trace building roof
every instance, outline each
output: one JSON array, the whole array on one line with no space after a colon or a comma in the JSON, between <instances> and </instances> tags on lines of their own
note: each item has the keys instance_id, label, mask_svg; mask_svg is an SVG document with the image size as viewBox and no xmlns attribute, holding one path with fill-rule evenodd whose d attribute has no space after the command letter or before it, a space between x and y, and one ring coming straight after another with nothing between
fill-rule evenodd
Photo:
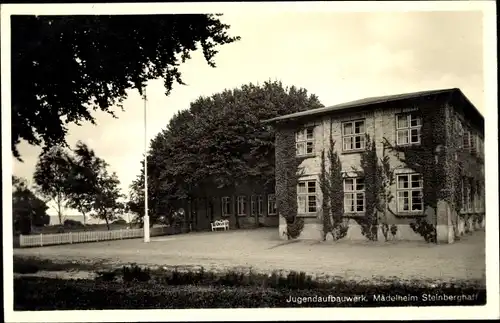
<instances>
[{"instance_id":1,"label":"building roof","mask_svg":"<svg viewBox=\"0 0 500 323\"><path fill-rule=\"evenodd\" d=\"M466 99L465 95L457 88L446 89L432 90L409 93L391 95L374 97L370 97L326 107L308 110L285 115L263 121L266 122L274 122L281 121L309 116L325 114L331 112L343 111L349 109L366 107L372 105L383 103L420 98L448 93L459 92ZM472 103L468 102L474 107Z\"/></svg>"}]
</instances>

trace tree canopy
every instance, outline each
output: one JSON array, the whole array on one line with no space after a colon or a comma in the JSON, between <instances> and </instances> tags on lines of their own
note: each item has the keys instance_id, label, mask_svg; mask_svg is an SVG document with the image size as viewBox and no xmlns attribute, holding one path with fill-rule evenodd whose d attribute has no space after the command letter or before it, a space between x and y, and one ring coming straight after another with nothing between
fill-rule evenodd
<instances>
[{"instance_id":1,"label":"tree canopy","mask_svg":"<svg viewBox=\"0 0 500 323\"><path fill-rule=\"evenodd\" d=\"M108 171L108 165L103 159L98 157L92 149L82 142L77 142L75 149L71 151L60 146L54 146L46 152L41 153L35 170L34 179L40 194L47 199L55 202L60 224L63 224L63 208L68 207L75 208L83 214L84 218L88 214L106 221L109 230L109 223L117 218L125 207L121 201L123 195L118 187L120 183L116 174Z\"/></svg>"},{"instance_id":2,"label":"tree canopy","mask_svg":"<svg viewBox=\"0 0 500 323\"><path fill-rule=\"evenodd\" d=\"M102 110L114 116L113 107L119 106L127 96L126 90L136 88L142 95L142 88L147 80L163 78L167 96L175 83L184 84L177 66L190 58L190 53L200 48L209 66L215 66L214 60L218 46L231 43L240 38L227 35L228 26L222 23L216 15L193 14L159 15L107 15L37 16L16 15L11 17L12 103L12 151L14 156L21 159L17 146L23 139L34 146L45 144L44 149L64 143L69 124L78 124L82 121L96 122L91 111Z\"/></svg>"},{"instance_id":3,"label":"tree canopy","mask_svg":"<svg viewBox=\"0 0 500 323\"><path fill-rule=\"evenodd\" d=\"M316 95L309 95L305 89L294 87L284 87L281 82L268 81L261 85L248 84L236 89L226 90L208 97L201 97L192 103L189 109L179 112L171 119L166 128L153 139L148 154L148 201L153 215L157 209L163 209L176 200L192 196L208 196L207 192L214 188L229 187L250 183L266 186L274 184L274 141L275 133L272 127L262 123L263 120L295 112L322 107ZM140 205L144 200L144 169L131 187L131 202Z\"/></svg>"},{"instance_id":4,"label":"tree canopy","mask_svg":"<svg viewBox=\"0 0 500 323\"><path fill-rule=\"evenodd\" d=\"M39 198L29 189L25 180L16 176L12 176L13 192L12 196L13 202L13 220L14 228L18 230L23 234L30 234L32 226L42 226L50 224L50 218L46 212L48 207L44 201Z\"/></svg>"}]
</instances>

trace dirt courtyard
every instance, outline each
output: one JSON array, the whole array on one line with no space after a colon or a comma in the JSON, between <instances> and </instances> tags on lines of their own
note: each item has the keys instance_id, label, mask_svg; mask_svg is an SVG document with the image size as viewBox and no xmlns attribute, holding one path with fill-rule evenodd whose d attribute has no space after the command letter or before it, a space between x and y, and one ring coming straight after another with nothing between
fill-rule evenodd
<instances>
[{"instance_id":1,"label":"dirt courtyard","mask_svg":"<svg viewBox=\"0 0 500 323\"><path fill-rule=\"evenodd\" d=\"M123 240L32 248L14 249L14 255L39 257L56 261L100 261L111 264L121 264L134 263L146 265L173 266L202 266L206 269L222 269L238 267L252 268L257 271L286 270L297 270L320 276L339 276L346 279L363 280L377 277L407 279L444 280L485 280L485 231L477 231L469 235L463 236L461 240L449 245L428 244L424 242L356 242L281 241L278 236L278 229L265 229L194 233L157 237L152 238L150 243L145 243L140 239Z\"/></svg>"}]
</instances>

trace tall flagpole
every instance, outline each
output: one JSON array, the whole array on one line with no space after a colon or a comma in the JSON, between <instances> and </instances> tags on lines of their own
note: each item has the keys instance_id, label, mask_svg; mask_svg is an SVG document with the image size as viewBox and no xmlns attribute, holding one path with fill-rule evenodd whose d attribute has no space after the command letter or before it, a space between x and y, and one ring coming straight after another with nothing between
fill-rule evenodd
<instances>
[{"instance_id":1,"label":"tall flagpole","mask_svg":"<svg viewBox=\"0 0 500 323\"><path fill-rule=\"evenodd\" d=\"M148 188L147 181L148 177L147 168L147 147L148 149L147 140L147 112L146 114L147 102L146 89L144 86L144 145L144 186L145 200L144 204L145 212L143 221L144 235L144 242L150 242L150 238L148 206Z\"/></svg>"}]
</instances>

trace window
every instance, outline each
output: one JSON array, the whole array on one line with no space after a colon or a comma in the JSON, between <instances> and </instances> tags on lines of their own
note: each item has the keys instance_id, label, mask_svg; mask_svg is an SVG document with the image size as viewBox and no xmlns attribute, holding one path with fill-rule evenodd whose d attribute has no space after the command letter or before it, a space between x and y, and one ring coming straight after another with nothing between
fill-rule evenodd
<instances>
[{"instance_id":1,"label":"window","mask_svg":"<svg viewBox=\"0 0 500 323\"><path fill-rule=\"evenodd\" d=\"M344 181L344 213L361 213L365 211L365 187L363 178L345 178Z\"/></svg>"},{"instance_id":2,"label":"window","mask_svg":"<svg viewBox=\"0 0 500 323\"><path fill-rule=\"evenodd\" d=\"M470 131L466 130L465 129L463 136L463 149L468 150L470 149Z\"/></svg>"},{"instance_id":3,"label":"window","mask_svg":"<svg viewBox=\"0 0 500 323\"><path fill-rule=\"evenodd\" d=\"M227 216L231 215L231 198L227 196L223 197L222 198L222 216Z\"/></svg>"},{"instance_id":4,"label":"window","mask_svg":"<svg viewBox=\"0 0 500 323\"><path fill-rule=\"evenodd\" d=\"M397 145L405 145L420 144L421 138L421 130L422 122L421 117L413 113L408 114L400 114L396 115L397 141Z\"/></svg>"},{"instance_id":5,"label":"window","mask_svg":"<svg viewBox=\"0 0 500 323\"><path fill-rule=\"evenodd\" d=\"M463 128L462 122L457 118L455 124L456 122L456 126L458 141L458 148L462 148L463 144L464 129Z\"/></svg>"},{"instance_id":6,"label":"window","mask_svg":"<svg viewBox=\"0 0 500 323\"><path fill-rule=\"evenodd\" d=\"M251 211L250 210L251 214L252 215L256 215L256 197L255 195L251 195L250 207Z\"/></svg>"},{"instance_id":7,"label":"window","mask_svg":"<svg viewBox=\"0 0 500 323\"><path fill-rule=\"evenodd\" d=\"M398 212L416 212L423 211L423 184L422 175L415 173L411 174L401 174L397 175L397 198Z\"/></svg>"},{"instance_id":8,"label":"window","mask_svg":"<svg viewBox=\"0 0 500 323\"><path fill-rule=\"evenodd\" d=\"M268 215L277 215L276 198L274 194L269 194L268 197Z\"/></svg>"},{"instance_id":9,"label":"window","mask_svg":"<svg viewBox=\"0 0 500 323\"><path fill-rule=\"evenodd\" d=\"M246 215L246 196L238 196L237 199L237 214L240 215Z\"/></svg>"},{"instance_id":10,"label":"window","mask_svg":"<svg viewBox=\"0 0 500 323\"><path fill-rule=\"evenodd\" d=\"M470 151L472 155L476 155L477 153L477 146L478 146L477 142L478 140L478 136L474 134L471 133L470 136Z\"/></svg>"},{"instance_id":11,"label":"window","mask_svg":"<svg viewBox=\"0 0 500 323\"><path fill-rule=\"evenodd\" d=\"M264 215L263 204L263 197L262 195L258 195L257 198L257 203L258 215L260 216Z\"/></svg>"},{"instance_id":12,"label":"window","mask_svg":"<svg viewBox=\"0 0 500 323\"><path fill-rule=\"evenodd\" d=\"M296 155L299 156L310 155L314 153L314 128L312 127L307 127L296 132Z\"/></svg>"},{"instance_id":13,"label":"window","mask_svg":"<svg viewBox=\"0 0 500 323\"><path fill-rule=\"evenodd\" d=\"M365 149L365 120L357 120L359 121L343 122L342 127L343 151L352 151L361 150Z\"/></svg>"},{"instance_id":14,"label":"window","mask_svg":"<svg viewBox=\"0 0 500 323\"><path fill-rule=\"evenodd\" d=\"M298 211L299 214L314 213L317 211L316 180L311 180L309 181L299 181L297 189L297 193Z\"/></svg>"}]
</instances>

